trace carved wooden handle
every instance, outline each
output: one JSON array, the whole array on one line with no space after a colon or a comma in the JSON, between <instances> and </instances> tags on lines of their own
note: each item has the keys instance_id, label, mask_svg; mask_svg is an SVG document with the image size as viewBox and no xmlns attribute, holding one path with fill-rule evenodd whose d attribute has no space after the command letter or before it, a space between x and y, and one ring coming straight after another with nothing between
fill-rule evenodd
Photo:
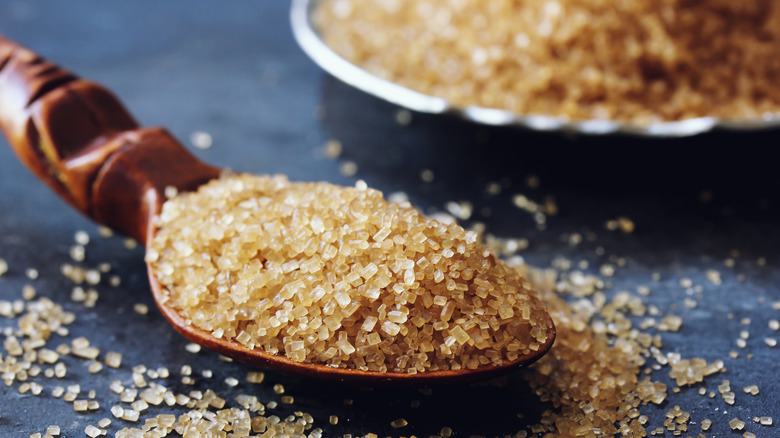
<instances>
[{"instance_id":1,"label":"carved wooden handle","mask_svg":"<svg viewBox=\"0 0 780 438\"><path fill-rule=\"evenodd\" d=\"M100 223L145 242L151 217L159 208L165 187L174 186L181 190L189 190L219 175L220 170L197 160L163 128L141 128L120 102L110 91L98 84L84 80L11 41L0 36L0 126L21 161L73 207Z\"/></svg>"}]
</instances>

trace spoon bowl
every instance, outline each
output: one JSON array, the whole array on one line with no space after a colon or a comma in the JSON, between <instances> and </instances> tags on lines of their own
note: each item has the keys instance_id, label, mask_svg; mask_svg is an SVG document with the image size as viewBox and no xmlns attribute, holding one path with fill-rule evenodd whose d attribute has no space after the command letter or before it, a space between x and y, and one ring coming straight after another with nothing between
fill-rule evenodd
<instances>
[{"instance_id":1,"label":"spoon bowl","mask_svg":"<svg viewBox=\"0 0 780 438\"><path fill-rule=\"evenodd\" d=\"M166 188L188 191L220 176L223 170L199 161L163 128L141 128L116 97L102 86L82 79L9 40L0 37L0 126L20 159L38 177L72 206L95 221L136 239L149 249L156 232L154 217L160 212ZM296 362L284 356L249 348L237 342L219 338L191 324L175 309L167 305L167 299L151 265L147 264L149 283L158 308L171 325L186 338L218 353L252 365L289 374L337 382L366 384L389 383L432 384L483 379L500 375L533 363L548 351L555 339L555 327L550 319L546 342L535 351L501 364L468 369L420 372L415 374L400 372L372 372L313 363Z\"/></svg>"}]
</instances>

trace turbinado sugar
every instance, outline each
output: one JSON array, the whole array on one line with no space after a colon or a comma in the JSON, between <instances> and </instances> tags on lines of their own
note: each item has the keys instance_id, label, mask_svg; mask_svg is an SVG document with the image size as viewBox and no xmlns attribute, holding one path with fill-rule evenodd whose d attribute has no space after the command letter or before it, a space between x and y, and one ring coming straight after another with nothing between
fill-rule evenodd
<instances>
[{"instance_id":1,"label":"turbinado sugar","mask_svg":"<svg viewBox=\"0 0 780 438\"><path fill-rule=\"evenodd\" d=\"M725 119L758 119L780 112L780 2L769 0L722 1L650 0L613 1L595 0L528 0L494 1L470 0L423 2L412 0L374 1L322 0L314 12L314 21L325 42L338 54L375 75L423 93L443 98L461 106L474 105L508 110L520 114L556 116L570 120L603 119L626 121L636 125L714 115Z\"/></svg>"},{"instance_id":2,"label":"turbinado sugar","mask_svg":"<svg viewBox=\"0 0 780 438\"><path fill-rule=\"evenodd\" d=\"M520 276L478 243L478 235L455 224L445 224L425 216L406 203L390 203L360 180L354 188L322 183L295 183L282 176L260 176L228 174L201 187L197 192L181 193L166 202L155 222L158 230L146 257L164 291L164 304L177 310L190 324L225 339L293 360L369 371L414 373L427 371L474 368L496 365L533 353L546 343L551 322L542 304Z\"/></svg>"}]
</instances>

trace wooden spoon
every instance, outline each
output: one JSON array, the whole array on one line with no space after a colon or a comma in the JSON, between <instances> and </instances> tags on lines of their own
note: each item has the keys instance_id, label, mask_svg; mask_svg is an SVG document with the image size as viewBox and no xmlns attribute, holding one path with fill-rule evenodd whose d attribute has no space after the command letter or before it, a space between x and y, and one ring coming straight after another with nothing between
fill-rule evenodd
<instances>
[{"instance_id":1,"label":"wooden spoon","mask_svg":"<svg viewBox=\"0 0 780 438\"><path fill-rule=\"evenodd\" d=\"M156 231L152 219L160 211L165 187L172 186L180 190L191 190L220 175L221 169L200 162L163 128L141 128L115 96L101 85L81 79L29 50L0 36L0 126L20 159L42 180L73 207L95 221L134 238L148 247ZM369 372L310 363L295 362L283 356L245 347L239 343L215 337L210 333L188 324L175 310L163 304L163 290L154 275L151 266L147 264L150 286L158 307L170 324L186 338L216 352L250 364L291 374L334 381L360 383L401 382L428 384L486 378L503 374L534 362L550 349L555 337L555 330L551 320L546 343L535 352L497 366L487 366L474 369L423 372L415 374L392 372Z\"/></svg>"}]
</instances>

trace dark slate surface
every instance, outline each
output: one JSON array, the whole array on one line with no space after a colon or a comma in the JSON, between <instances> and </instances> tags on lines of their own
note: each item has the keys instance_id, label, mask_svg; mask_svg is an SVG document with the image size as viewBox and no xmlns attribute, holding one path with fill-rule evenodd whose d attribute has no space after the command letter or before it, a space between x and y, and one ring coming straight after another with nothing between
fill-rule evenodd
<instances>
[{"instance_id":1,"label":"dark slate surface","mask_svg":"<svg viewBox=\"0 0 780 438\"><path fill-rule=\"evenodd\" d=\"M778 437L777 426L763 428L751 422L752 416L770 415L780 422L777 350L764 345L765 336L780 337L766 325L780 315L770 304L780 300L777 159L778 131L753 134L716 133L683 140L650 140L620 137L582 138L476 126L450 118L415 114L409 127L393 121L397 108L362 94L325 75L295 45L288 26L286 2L149 2L9 1L0 3L0 32L77 72L112 87L144 124L164 125L185 142L193 131L208 131L214 138L213 148L195 153L210 163L252 173L280 172L298 180L322 180L351 185L358 177L387 193L404 190L425 211L441 210L446 202L468 200L475 205L475 215L493 234L528 238L531 246L521 254L534 265L547 266L557 254L589 262L591 273L615 256L628 260L609 281L608 294L645 285L653 289L646 302L685 318L681 332L664 334L665 351L679 351L684 357L724 358L728 371L671 397L663 406L644 408L653 428L662 424L664 412L677 404L691 413L693 437L704 417L715 421L709 436L734 436L726 422L738 416L757 437ZM269 384L228 387L223 380L230 375L242 380L250 367L224 362L208 351L193 355L152 306L140 249L126 250L121 239L98 239L96 227L70 209L29 174L0 139L0 256L9 261L10 271L0 278L0 300L19 299L23 284L32 283L39 292L78 314L67 339L54 338L54 345L83 334L104 351L123 352L123 367L89 376L84 361L68 358L68 378L58 384L80 383L84 392L94 388L101 410L84 416L49 394L56 382L37 376L46 389L40 397L18 394L18 385L0 387L0 436L25 437L55 423L62 427L64 436L83 436L85 426L106 416L118 397L107 389L113 379L129 382L131 366L170 367L173 377L161 382L178 392L212 387L227 399L240 392L256 394L262 401L279 400ZM470 386L435 388L431 396L412 388L347 388L270 374L267 383L283 383L296 404L275 409L282 416L299 409L313 414L328 436L374 432L382 436L430 436L448 425L458 436L513 434L526 424L515 415L523 411L533 423L539 405L517 374L506 387ZM72 284L58 273L77 230L87 230L92 237L85 266L108 262L122 279L120 287L99 286L100 298L91 310L69 300ZM554 195L561 211L539 232L529 215L511 205L514 193L524 193L534 200ZM736 406L696 394L701 385L712 392L726 378L738 396ZM638 229L630 235L607 231L603 222L621 215L632 217ZM696 309L683 307L682 277L702 286ZM331 137L344 143L344 155L337 161L325 159L318 148ZM569 247L562 234L595 232L596 240ZM195 386L181 385L178 369L186 363L195 368ZM358 164L357 176L343 177L339 165L349 160ZM487 197L484 186L496 180L506 187L499 196ZM709 268L720 271L724 284L715 287L704 276ZM740 330L751 331L746 350L735 347ZM427 185L418 177L422 169L433 169L436 179ZM394 431L388 424L399 416L409 420L409 426ZM539 189L529 189L524 182L532 174L542 178ZM132 305L141 302L153 308L147 316L136 314ZM32 282L23 275L27 267L39 268L40 277ZM759 396L743 394L742 387L758 384ZM706 205L698 199L705 189L714 195ZM332 413L341 417L337 427L327 424ZM109 434L130 423L113 421ZM210 380L199 375L204 368L214 371ZM0 327L12 326L17 321L0 319ZM740 351L737 360L727 357L730 350ZM727 258L734 258L734 268L724 265ZM654 375L668 382L665 371ZM314 117L324 107L326 118Z\"/></svg>"}]
</instances>

